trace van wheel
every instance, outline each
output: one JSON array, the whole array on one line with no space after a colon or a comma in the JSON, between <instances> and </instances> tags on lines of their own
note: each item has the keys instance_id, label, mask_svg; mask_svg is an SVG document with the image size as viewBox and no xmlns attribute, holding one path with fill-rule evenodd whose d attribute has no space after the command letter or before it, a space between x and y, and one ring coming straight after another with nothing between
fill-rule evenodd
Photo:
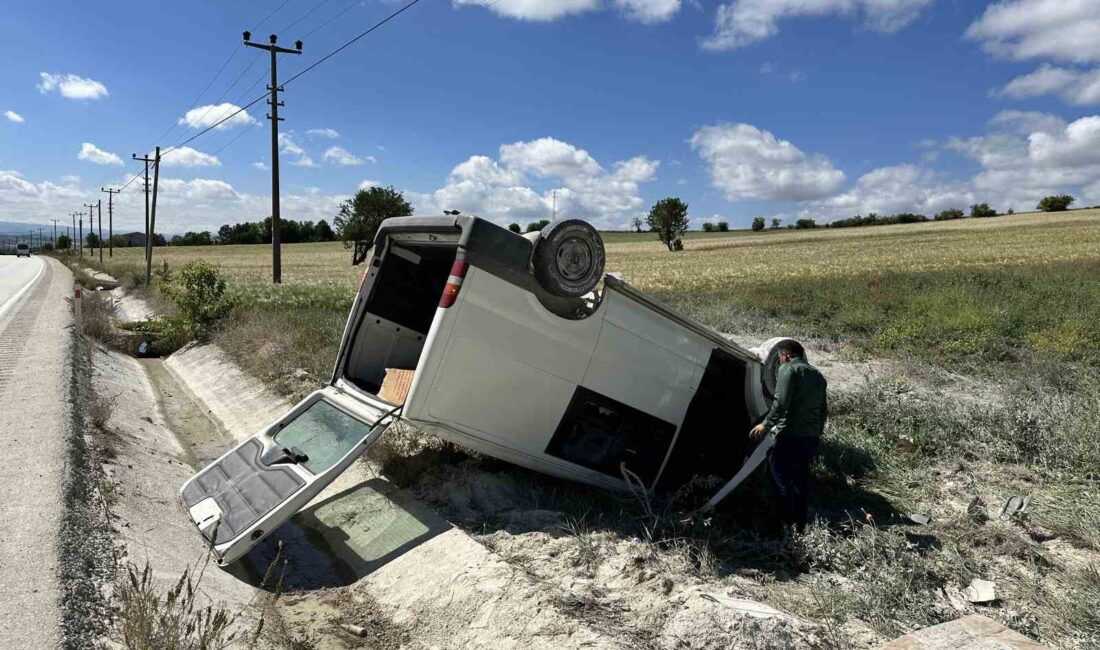
<instances>
[{"instance_id":1,"label":"van wheel","mask_svg":"<svg viewBox=\"0 0 1100 650\"><path fill-rule=\"evenodd\" d=\"M535 246L533 257L533 268L536 278L543 289L556 296L571 298L580 297L592 291L602 278L605 264L605 252L601 236L591 225L583 221L574 219L551 224L544 228Z\"/></svg>"}]
</instances>

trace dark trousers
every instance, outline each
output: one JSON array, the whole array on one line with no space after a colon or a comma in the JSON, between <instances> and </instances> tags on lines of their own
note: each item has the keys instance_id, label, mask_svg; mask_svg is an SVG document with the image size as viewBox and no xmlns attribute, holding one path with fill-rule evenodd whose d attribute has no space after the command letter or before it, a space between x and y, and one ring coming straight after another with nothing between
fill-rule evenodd
<instances>
[{"instance_id":1,"label":"dark trousers","mask_svg":"<svg viewBox=\"0 0 1100 650\"><path fill-rule=\"evenodd\" d=\"M784 527L795 526L800 532L807 522L809 494L810 466L819 446L819 438L815 436L803 436L791 435L792 432L784 432L778 435L776 443L771 452L769 461L774 491L778 504L778 512L780 520Z\"/></svg>"}]
</instances>

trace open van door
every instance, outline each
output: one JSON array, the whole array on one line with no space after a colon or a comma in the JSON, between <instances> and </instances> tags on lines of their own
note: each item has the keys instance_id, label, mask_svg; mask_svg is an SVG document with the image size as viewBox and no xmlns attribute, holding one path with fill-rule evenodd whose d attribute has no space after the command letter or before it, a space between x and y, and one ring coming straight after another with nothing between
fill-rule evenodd
<instances>
[{"instance_id":1,"label":"open van door","mask_svg":"<svg viewBox=\"0 0 1100 650\"><path fill-rule=\"evenodd\" d=\"M707 503L707 508L713 508L724 499L765 461L776 440L775 429L766 431L761 441L750 443L744 462L736 473ZM792 340L785 337L776 337L766 341L758 347L750 350L760 358L759 381L758 389L763 398L763 403L769 407L774 399L779 363L777 346L781 341ZM764 419L762 414L757 421Z\"/></svg>"},{"instance_id":2,"label":"open van door","mask_svg":"<svg viewBox=\"0 0 1100 650\"><path fill-rule=\"evenodd\" d=\"M393 420L395 409L353 397L332 385L309 395L281 418L243 442L192 477L181 489L181 500L191 519L208 542L220 565L225 565L237 560L315 497L378 439Z\"/></svg>"}]
</instances>

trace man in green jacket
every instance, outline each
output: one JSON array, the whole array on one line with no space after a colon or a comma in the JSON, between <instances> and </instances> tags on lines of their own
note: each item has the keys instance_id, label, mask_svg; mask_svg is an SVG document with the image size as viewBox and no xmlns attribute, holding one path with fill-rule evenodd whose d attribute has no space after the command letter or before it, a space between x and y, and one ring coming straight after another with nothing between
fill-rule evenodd
<instances>
[{"instance_id":1,"label":"man in green jacket","mask_svg":"<svg viewBox=\"0 0 1100 650\"><path fill-rule=\"evenodd\" d=\"M777 438L770 455L770 466L774 491L779 503L779 515L784 527L795 526L800 532L806 525L809 495L810 465L817 452L827 417L827 382L821 372L806 361L803 346L794 340L784 340L777 345L780 366L778 370L774 400L765 420L751 429L749 438L758 439L774 428Z\"/></svg>"}]
</instances>

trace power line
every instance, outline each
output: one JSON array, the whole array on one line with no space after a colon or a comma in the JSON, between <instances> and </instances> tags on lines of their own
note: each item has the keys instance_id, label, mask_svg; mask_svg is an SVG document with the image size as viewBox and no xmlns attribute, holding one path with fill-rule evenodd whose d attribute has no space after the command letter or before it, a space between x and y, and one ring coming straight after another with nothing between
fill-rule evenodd
<instances>
[{"instance_id":1,"label":"power line","mask_svg":"<svg viewBox=\"0 0 1100 650\"><path fill-rule=\"evenodd\" d=\"M234 48L229 57L225 60L216 73L197 96L184 113L185 114L196 106L202 97L220 76L225 69L238 52L244 47L239 45ZM179 126L179 120L174 120L168 128L158 137L154 140L154 144L162 140Z\"/></svg>"},{"instance_id":2,"label":"power line","mask_svg":"<svg viewBox=\"0 0 1100 650\"><path fill-rule=\"evenodd\" d=\"M322 0L319 3L297 19L278 31L281 32L285 32L296 25L319 9L331 0Z\"/></svg>"},{"instance_id":3,"label":"power line","mask_svg":"<svg viewBox=\"0 0 1100 650\"><path fill-rule=\"evenodd\" d=\"M261 26L276 13L288 4L290 0L284 0L279 6L268 14L258 23L256 25L254 29L258 31Z\"/></svg>"},{"instance_id":4,"label":"power line","mask_svg":"<svg viewBox=\"0 0 1100 650\"><path fill-rule=\"evenodd\" d=\"M323 63L340 52L403 13L421 1L419 0L411 0L397 10L347 42L296 74L283 83L284 86L295 80Z\"/></svg>"},{"instance_id":5,"label":"power line","mask_svg":"<svg viewBox=\"0 0 1100 650\"><path fill-rule=\"evenodd\" d=\"M353 2L336 14L325 21L303 36L301 40L305 40L318 31L342 16L352 9L361 4L361 0L353 0Z\"/></svg>"}]
</instances>

